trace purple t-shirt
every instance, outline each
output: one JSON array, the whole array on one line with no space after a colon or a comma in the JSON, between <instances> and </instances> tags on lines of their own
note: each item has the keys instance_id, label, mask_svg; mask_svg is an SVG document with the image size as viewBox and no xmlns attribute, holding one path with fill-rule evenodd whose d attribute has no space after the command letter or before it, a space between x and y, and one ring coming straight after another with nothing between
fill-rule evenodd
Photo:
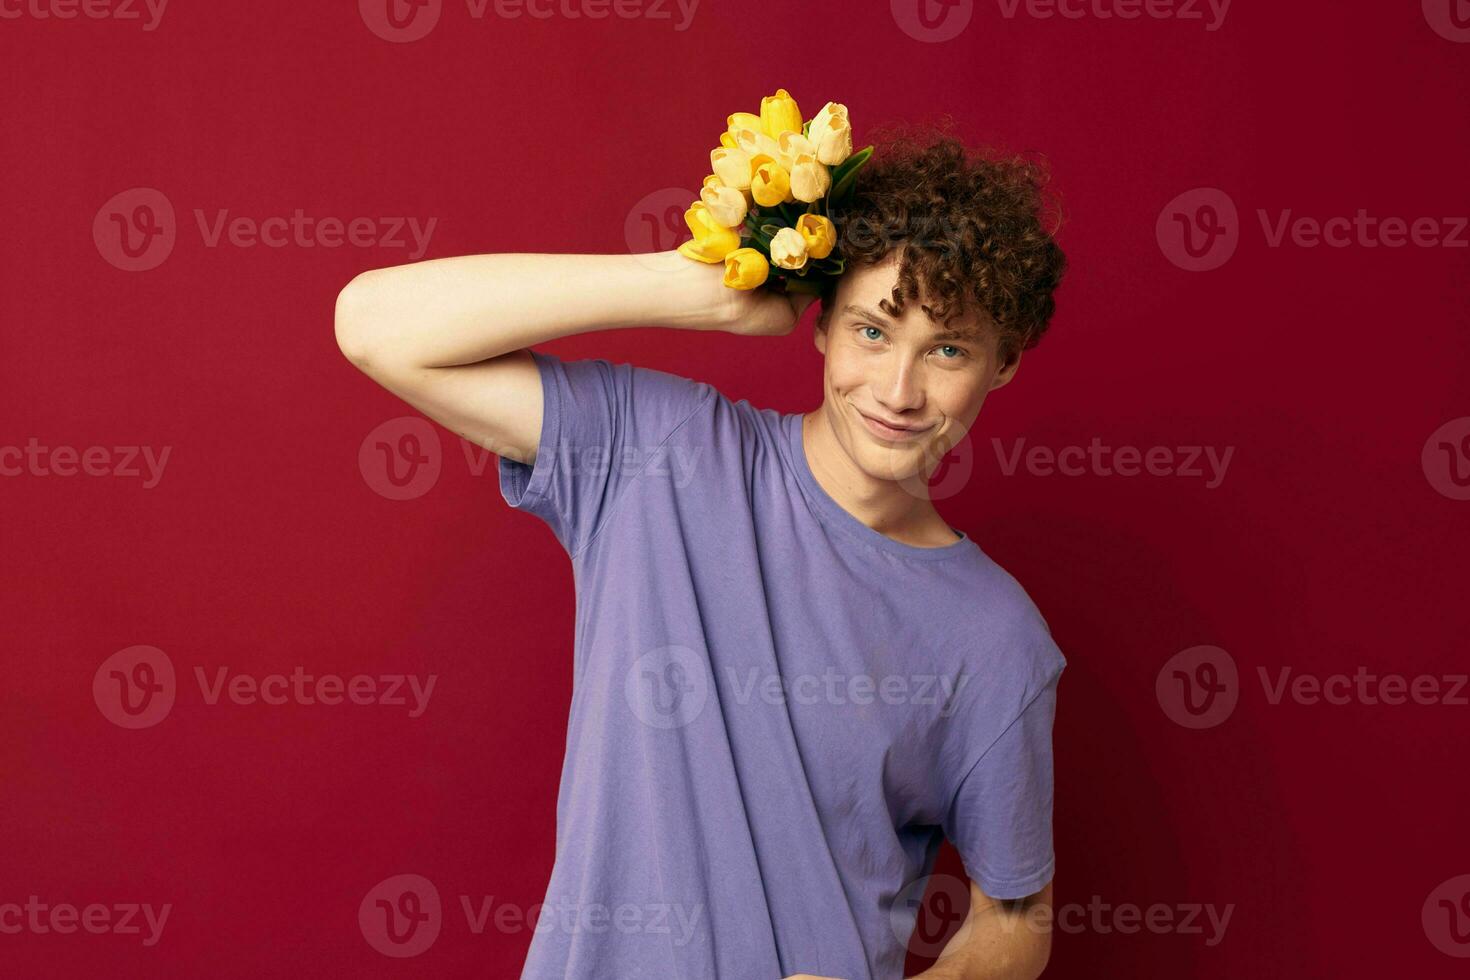
<instances>
[{"instance_id":1,"label":"purple t-shirt","mask_svg":"<svg viewBox=\"0 0 1470 980\"><path fill-rule=\"evenodd\" d=\"M1021 897L1036 892L1053 877L1051 739L1057 684L1066 661L1024 589L966 536L936 549L903 544L873 530L843 509L814 479L802 447L801 416L731 401L714 387L667 372L599 359L568 360L533 349L544 391L544 423L534 466L500 457L500 490L508 504L544 519L572 560L576 593L572 702L556 814L556 857L522 976L536 980L774 980L802 972L855 980L899 979L916 912L914 882L930 872L943 835L953 841L970 876L993 898Z\"/></svg>"}]
</instances>

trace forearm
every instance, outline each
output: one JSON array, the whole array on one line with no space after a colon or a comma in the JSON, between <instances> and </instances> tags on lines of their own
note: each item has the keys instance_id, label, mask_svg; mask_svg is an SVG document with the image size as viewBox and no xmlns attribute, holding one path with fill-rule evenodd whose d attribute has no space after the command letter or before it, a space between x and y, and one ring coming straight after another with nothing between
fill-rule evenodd
<instances>
[{"instance_id":1,"label":"forearm","mask_svg":"<svg viewBox=\"0 0 1470 980\"><path fill-rule=\"evenodd\" d=\"M913 980L1036 980L1046 966L1050 952L1049 895L1044 907L1031 903L998 902L988 907L973 907L965 925L955 934L933 967L914 976Z\"/></svg>"},{"instance_id":2,"label":"forearm","mask_svg":"<svg viewBox=\"0 0 1470 980\"><path fill-rule=\"evenodd\" d=\"M644 326L707 330L720 326L722 291L720 268L692 262L672 250L660 253L604 254L499 253L442 258L363 272L338 296L338 342L373 358L416 367L440 367L472 363L562 337L589 331Z\"/></svg>"}]
</instances>

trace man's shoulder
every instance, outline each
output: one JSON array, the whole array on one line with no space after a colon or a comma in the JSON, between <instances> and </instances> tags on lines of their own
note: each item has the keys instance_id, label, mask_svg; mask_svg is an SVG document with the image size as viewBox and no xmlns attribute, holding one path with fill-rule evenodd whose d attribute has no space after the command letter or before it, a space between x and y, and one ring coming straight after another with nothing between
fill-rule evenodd
<instances>
[{"instance_id":1,"label":"man's shoulder","mask_svg":"<svg viewBox=\"0 0 1470 980\"><path fill-rule=\"evenodd\" d=\"M1023 661L1027 673L1041 678L1059 672L1067 662L1053 639L1049 623L1028 591L1015 576L977 546L978 560L973 563L975 579L975 601L968 608L971 627L988 641L979 655L1003 656Z\"/></svg>"}]
</instances>

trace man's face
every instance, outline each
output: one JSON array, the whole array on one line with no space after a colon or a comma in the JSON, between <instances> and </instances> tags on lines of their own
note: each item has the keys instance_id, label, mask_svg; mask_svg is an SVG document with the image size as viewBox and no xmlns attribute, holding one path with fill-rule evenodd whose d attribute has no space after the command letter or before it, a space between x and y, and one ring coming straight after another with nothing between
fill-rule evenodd
<instances>
[{"instance_id":1,"label":"man's face","mask_svg":"<svg viewBox=\"0 0 1470 980\"><path fill-rule=\"evenodd\" d=\"M825 356L824 411L839 442L856 465L874 479L900 481L915 477L926 480L949 450L965 436L977 417L987 393L1009 382L1019 364L1019 354L1008 364L1000 364L994 330L979 329L973 313L953 319L948 329L930 320L920 307L923 296L906 303L904 317L894 321L878 308L897 282L898 252L893 252L881 264L854 269L839 281L831 311L825 310L813 336L817 347ZM908 427L900 431L882 427L883 422Z\"/></svg>"}]
</instances>

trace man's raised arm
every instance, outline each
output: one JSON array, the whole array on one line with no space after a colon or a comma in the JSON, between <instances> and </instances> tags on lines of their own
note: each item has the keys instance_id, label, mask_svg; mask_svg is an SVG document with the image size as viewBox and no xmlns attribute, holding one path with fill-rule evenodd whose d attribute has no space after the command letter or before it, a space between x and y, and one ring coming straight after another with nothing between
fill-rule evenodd
<instances>
[{"instance_id":1,"label":"man's raised arm","mask_svg":"<svg viewBox=\"0 0 1470 980\"><path fill-rule=\"evenodd\" d=\"M722 284L723 265L698 263L671 250L657 253L609 254L500 253L441 258L362 272L341 290L336 302L335 333L340 350L362 371L427 415L473 443L523 462L534 463L543 412L539 375L527 347L582 332L642 326L774 335L790 332L810 297L789 298L766 290L734 290Z\"/></svg>"}]
</instances>

